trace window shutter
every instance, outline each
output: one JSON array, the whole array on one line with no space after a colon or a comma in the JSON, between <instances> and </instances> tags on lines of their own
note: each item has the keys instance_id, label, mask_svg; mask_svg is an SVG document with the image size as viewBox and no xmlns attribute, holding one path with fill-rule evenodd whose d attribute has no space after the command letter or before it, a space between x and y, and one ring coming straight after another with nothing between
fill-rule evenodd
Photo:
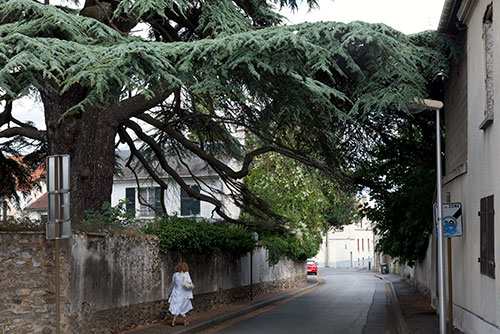
<instances>
[{"instance_id":1,"label":"window shutter","mask_svg":"<svg viewBox=\"0 0 500 334\"><path fill-rule=\"evenodd\" d=\"M154 190L155 191L154 196L154 206L156 213L157 214L161 214L162 212L161 198L161 194L162 190L161 187L155 187Z\"/></svg>"},{"instance_id":2,"label":"window shutter","mask_svg":"<svg viewBox=\"0 0 500 334\"><path fill-rule=\"evenodd\" d=\"M495 278L494 244L494 198L492 194L491 196L480 199L480 255L479 261L480 263L480 273Z\"/></svg>"},{"instance_id":3,"label":"window shutter","mask_svg":"<svg viewBox=\"0 0 500 334\"><path fill-rule=\"evenodd\" d=\"M191 214L194 215L199 215L200 213L200 200L199 200L195 198L190 198L191 200ZM200 189L198 185L195 185L191 187L195 192L200 193Z\"/></svg>"},{"instance_id":4,"label":"window shutter","mask_svg":"<svg viewBox=\"0 0 500 334\"><path fill-rule=\"evenodd\" d=\"M185 192L182 188L181 190L181 216L186 216L190 215L190 198L186 191Z\"/></svg>"},{"instance_id":5,"label":"window shutter","mask_svg":"<svg viewBox=\"0 0 500 334\"><path fill-rule=\"evenodd\" d=\"M135 196L135 188L127 188L125 189L126 193L126 198L128 201L128 203L126 205L126 209L127 211L132 213L134 216L134 218L136 213Z\"/></svg>"},{"instance_id":6,"label":"window shutter","mask_svg":"<svg viewBox=\"0 0 500 334\"><path fill-rule=\"evenodd\" d=\"M488 260L487 264L487 268L488 276L495 278L495 268L494 245L494 199L492 194L491 196L487 197L487 210L488 208L487 217L487 223L486 221L487 229L487 260Z\"/></svg>"}]
</instances>

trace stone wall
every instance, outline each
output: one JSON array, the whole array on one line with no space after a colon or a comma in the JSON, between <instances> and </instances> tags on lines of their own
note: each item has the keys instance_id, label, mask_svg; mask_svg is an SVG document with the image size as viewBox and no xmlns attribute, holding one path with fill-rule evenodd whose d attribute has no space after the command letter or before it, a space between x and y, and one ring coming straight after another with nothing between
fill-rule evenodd
<instances>
[{"instance_id":1,"label":"stone wall","mask_svg":"<svg viewBox=\"0 0 500 334\"><path fill-rule=\"evenodd\" d=\"M158 238L151 236L142 236L94 234L75 234L72 239L60 241L62 258L61 265L62 333L113 333L163 320L168 316L168 297L174 264L182 260L187 262L195 285L193 306L195 312L208 310L249 297L250 271L250 256L238 257L227 255L212 256L202 255L185 256L176 253L160 254ZM55 333L54 256L54 242L46 241L43 233L0 233L0 333ZM254 294L259 295L302 285L306 280L305 262L284 260L273 266L267 264L267 250L258 247L253 254L253 272Z\"/></svg>"},{"instance_id":2,"label":"stone wall","mask_svg":"<svg viewBox=\"0 0 500 334\"><path fill-rule=\"evenodd\" d=\"M0 334L9 333L41 333L45 334L54 333L55 323L55 249L53 241L46 241L45 234L40 232L10 233L0 232ZM62 247L61 252L61 277L68 277L68 251ZM68 286L67 281L61 279L61 295L64 302L61 306L62 312L67 312L68 306L67 300ZM68 320L63 318L61 329L63 333L68 331Z\"/></svg>"}]
</instances>

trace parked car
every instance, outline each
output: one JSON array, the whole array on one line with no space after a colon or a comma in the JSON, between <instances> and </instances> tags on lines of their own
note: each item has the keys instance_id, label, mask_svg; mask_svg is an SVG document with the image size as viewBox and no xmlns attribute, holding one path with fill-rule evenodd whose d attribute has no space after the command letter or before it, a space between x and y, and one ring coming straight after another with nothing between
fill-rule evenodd
<instances>
[{"instance_id":1,"label":"parked car","mask_svg":"<svg viewBox=\"0 0 500 334\"><path fill-rule=\"evenodd\" d=\"M312 274L317 275L317 263L313 260L307 260L307 274Z\"/></svg>"}]
</instances>

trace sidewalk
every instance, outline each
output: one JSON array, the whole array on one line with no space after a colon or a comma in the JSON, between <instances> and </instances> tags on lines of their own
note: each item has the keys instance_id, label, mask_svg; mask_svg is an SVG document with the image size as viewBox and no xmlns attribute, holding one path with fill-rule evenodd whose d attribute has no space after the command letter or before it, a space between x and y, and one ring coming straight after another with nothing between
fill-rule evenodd
<instances>
[{"instance_id":1,"label":"sidewalk","mask_svg":"<svg viewBox=\"0 0 500 334\"><path fill-rule=\"evenodd\" d=\"M401 317L400 321L401 334L439 334L439 317L436 312L431 306L429 301L422 295L409 286L399 275L387 274L383 275L375 273L376 277L383 279L391 284L396 296L393 300L395 312L397 317L399 312ZM464 334L460 331L454 328L453 333L458 334Z\"/></svg>"},{"instance_id":2,"label":"sidewalk","mask_svg":"<svg viewBox=\"0 0 500 334\"><path fill-rule=\"evenodd\" d=\"M189 316L190 325L186 327L182 323L183 318L180 317L176 326L172 328L170 324L171 318L166 321L152 325L122 332L119 334L157 334L174 333L178 334L183 333L199 333L215 325L234 318L242 316L265 307L305 293L319 286L320 282L318 276L309 276L306 285L300 288L286 290L276 293L257 297L252 301L248 300L218 308L207 312L193 314Z\"/></svg>"}]
</instances>

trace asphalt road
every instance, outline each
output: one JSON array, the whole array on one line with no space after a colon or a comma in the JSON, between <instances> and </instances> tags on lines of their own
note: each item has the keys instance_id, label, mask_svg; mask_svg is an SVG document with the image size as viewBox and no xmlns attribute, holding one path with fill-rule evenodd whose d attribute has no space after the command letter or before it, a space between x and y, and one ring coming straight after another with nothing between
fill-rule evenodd
<instances>
[{"instance_id":1,"label":"asphalt road","mask_svg":"<svg viewBox=\"0 0 500 334\"><path fill-rule=\"evenodd\" d=\"M321 333L356 334L397 334L395 320L386 290L386 283L374 276L372 272L353 269L322 269L319 275L325 282L317 288L310 292L239 318L223 323L203 333L236 334L279 333L288 334ZM307 279L317 279L314 276Z\"/></svg>"}]
</instances>

